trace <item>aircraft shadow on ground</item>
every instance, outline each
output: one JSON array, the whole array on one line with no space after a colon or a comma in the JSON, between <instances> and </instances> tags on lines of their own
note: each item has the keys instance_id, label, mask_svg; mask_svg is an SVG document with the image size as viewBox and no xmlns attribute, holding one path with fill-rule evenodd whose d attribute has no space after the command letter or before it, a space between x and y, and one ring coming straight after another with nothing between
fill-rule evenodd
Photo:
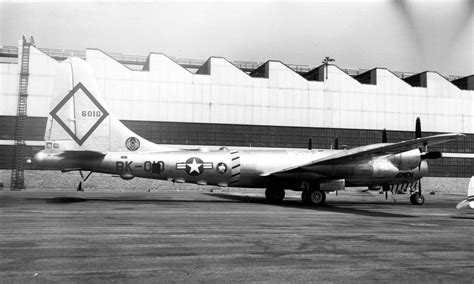
<instances>
[{"instance_id":1,"label":"aircraft shadow on ground","mask_svg":"<svg viewBox=\"0 0 474 284\"><path fill-rule=\"evenodd\" d=\"M191 199L193 200L187 199L170 199L162 198L164 199L148 198L128 198L130 197L122 198L98 198L76 197L54 197L40 200L45 200L46 203L57 204L79 203L82 202L120 202L127 203L131 202L144 203L228 203L228 201L222 200L197 200Z\"/></svg>"},{"instance_id":2,"label":"aircraft shadow on ground","mask_svg":"<svg viewBox=\"0 0 474 284\"><path fill-rule=\"evenodd\" d=\"M457 215L451 216L451 218L456 219L467 219L474 220L474 213L464 213L463 211L463 215Z\"/></svg>"},{"instance_id":3,"label":"aircraft shadow on ground","mask_svg":"<svg viewBox=\"0 0 474 284\"><path fill-rule=\"evenodd\" d=\"M50 198L46 199L46 203L51 203L55 204L64 203L72 203L85 202L89 200L85 198L71 197L56 197L54 198Z\"/></svg>"},{"instance_id":4,"label":"aircraft shadow on ground","mask_svg":"<svg viewBox=\"0 0 474 284\"><path fill-rule=\"evenodd\" d=\"M239 195L220 193L204 193L205 195L218 198L222 200L216 199L203 200L201 199L173 199L165 198L161 199L153 198L139 198L130 196L125 198L110 198L66 197L55 197L44 199L40 199L47 203L54 204L68 204L86 202L103 202L126 203L134 202L138 203L157 204L188 203L230 203L228 202L261 204L299 209L300 210L311 210L359 215L363 216L382 217L412 218L417 216L366 210L346 207L353 205L360 205L360 202L350 202L344 201L319 207L315 207L310 205L303 205L300 200L285 200L279 203L272 203L266 200L265 198L256 196ZM385 203L380 203L369 202L362 205L375 205L392 206L389 204Z\"/></svg>"},{"instance_id":5,"label":"aircraft shadow on ground","mask_svg":"<svg viewBox=\"0 0 474 284\"><path fill-rule=\"evenodd\" d=\"M409 218L417 217L415 216L394 213L380 212L358 209L355 208L339 207L337 205L329 204L319 207L315 207L310 205L304 205L301 201L297 200L285 200L281 202L277 203L272 203L261 197L249 196L244 196L220 193L215 193L209 194L205 193L208 195L225 199L235 200L233 201L263 204L277 206L301 209L304 210L310 210L330 212L352 214L364 216L379 217L386 217ZM352 203L345 202L340 204L349 205L354 205L361 204L356 202ZM392 206L388 204L376 203L364 203L364 205L378 204Z\"/></svg>"}]
</instances>

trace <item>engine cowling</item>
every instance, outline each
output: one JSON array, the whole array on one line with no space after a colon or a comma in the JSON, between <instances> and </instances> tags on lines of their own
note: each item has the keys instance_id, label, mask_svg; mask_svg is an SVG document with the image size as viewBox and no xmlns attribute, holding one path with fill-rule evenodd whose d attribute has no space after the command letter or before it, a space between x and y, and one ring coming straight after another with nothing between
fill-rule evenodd
<instances>
[{"instance_id":1,"label":"engine cowling","mask_svg":"<svg viewBox=\"0 0 474 284\"><path fill-rule=\"evenodd\" d=\"M407 170L412 170L420 166L421 160L422 162L421 154L419 150L413 150L411 151L406 152L399 154L393 155L389 158L390 162L400 170L402 171Z\"/></svg>"},{"instance_id":2,"label":"engine cowling","mask_svg":"<svg viewBox=\"0 0 474 284\"><path fill-rule=\"evenodd\" d=\"M375 160L373 163L373 178L377 179L380 178L389 178L395 176L399 171L399 170L390 160L383 158L382 158Z\"/></svg>"}]
</instances>

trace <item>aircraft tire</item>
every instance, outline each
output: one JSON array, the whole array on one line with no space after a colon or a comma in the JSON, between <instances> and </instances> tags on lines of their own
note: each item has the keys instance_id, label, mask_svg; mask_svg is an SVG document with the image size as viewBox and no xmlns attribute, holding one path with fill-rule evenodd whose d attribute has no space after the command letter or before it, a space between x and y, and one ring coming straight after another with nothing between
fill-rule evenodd
<instances>
[{"instance_id":1,"label":"aircraft tire","mask_svg":"<svg viewBox=\"0 0 474 284\"><path fill-rule=\"evenodd\" d=\"M425 200L423 195L419 193L415 193L410 196L410 202L414 205L423 205Z\"/></svg>"},{"instance_id":2,"label":"aircraft tire","mask_svg":"<svg viewBox=\"0 0 474 284\"><path fill-rule=\"evenodd\" d=\"M316 206L322 206L325 204L326 198L326 194L324 191L318 190L313 190L309 192L307 197L310 204Z\"/></svg>"},{"instance_id":3,"label":"aircraft tire","mask_svg":"<svg viewBox=\"0 0 474 284\"><path fill-rule=\"evenodd\" d=\"M282 188L267 188L265 192L266 199L271 202L280 202L284 199L285 195L285 190Z\"/></svg>"}]
</instances>

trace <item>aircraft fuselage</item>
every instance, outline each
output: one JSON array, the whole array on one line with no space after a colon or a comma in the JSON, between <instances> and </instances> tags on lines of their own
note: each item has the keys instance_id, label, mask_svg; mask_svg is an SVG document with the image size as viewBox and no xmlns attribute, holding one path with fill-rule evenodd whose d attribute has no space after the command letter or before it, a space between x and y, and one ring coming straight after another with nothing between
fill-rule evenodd
<instances>
[{"instance_id":1,"label":"aircraft fuselage","mask_svg":"<svg viewBox=\"0 0 474 284\"><path fill-rule=\"evenodd\" d=\"M284 174L274 177L266 177L261 175L281 168L290 168L303 162L309 162L341 150L263 150L259 149L229 150L225 148L217 151L202 150L159 152L116 152L108 153L104 156L91 157L87 159L76 159L70 156L65 158L63 154L45 151L38 153L35 157L35 164L43 168L53 168L65 171L72 170L83 170L117 175L124 179L131 179L135 177L149 178L172 181L182 183L193 183L203 185L209 185L262 188L266 187L272 182L283 183L286 187L297 190L302 181L315 182L344 179L346 186L364 186L408 183L421 179L427 172L427 166L426 161L416 160L411 161L412 157L419 157L418 150L407 151L398 157L394 156L369 157L365 160L352 163L336 164L319 164L315 166L310 166L288 176Z\"/></svg>"}]
</instances>

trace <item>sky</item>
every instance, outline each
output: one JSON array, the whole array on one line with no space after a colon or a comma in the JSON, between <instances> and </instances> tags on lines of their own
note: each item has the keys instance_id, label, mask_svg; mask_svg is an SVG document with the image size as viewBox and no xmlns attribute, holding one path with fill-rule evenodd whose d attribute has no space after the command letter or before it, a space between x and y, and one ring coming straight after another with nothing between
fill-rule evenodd
<instances>
[{"instance_id":1,"label":"sky","mask_svg":"<svg viewBox=\"0 0 474 284\"><path fill-rule=\"evenodd\" d=\"M162 1L146 2L80 1L53 2L31 1L24 2L0 0L0 46L16 45L22 35L33 36L38 47L83 50L93 48L130 55L146 55L151 52L163 53L169 56L181 58L206 59L212 56L220 56L232 61L245 61L264 62L268 60L279 60L287 64L318 66L326 55L336 59L335 64L343 68L371 69L377 67L383 67L395 71L413 72L436 71L444 75L468 76L474 73L474 0L418 1L399 0L329 1L269 1L256 2L246 1L192 2Z\"/></svg>"}]
</instances>

